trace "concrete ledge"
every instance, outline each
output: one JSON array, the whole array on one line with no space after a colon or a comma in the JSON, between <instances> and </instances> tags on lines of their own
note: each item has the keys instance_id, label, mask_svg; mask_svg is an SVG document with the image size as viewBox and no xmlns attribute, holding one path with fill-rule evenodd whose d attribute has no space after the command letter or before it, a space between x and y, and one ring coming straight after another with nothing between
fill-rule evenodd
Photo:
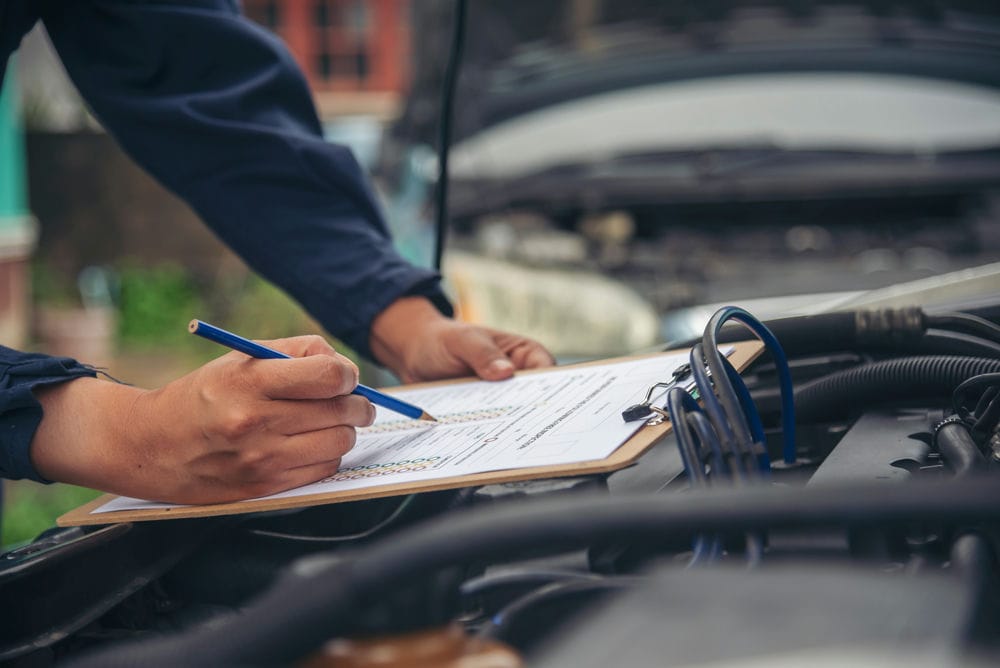
<instances>
[{"instance_id":1,"label":"concrete ledge","mask_svg":"<svg viewBox=\"0 0 1000 668\"><path fill-rule=\"evenodd\" d=\"M0 260L15 259L24 259L30 256L38 240L38 225L34 216L28 215L0 217Z\"/></svg>"}]
</instances>

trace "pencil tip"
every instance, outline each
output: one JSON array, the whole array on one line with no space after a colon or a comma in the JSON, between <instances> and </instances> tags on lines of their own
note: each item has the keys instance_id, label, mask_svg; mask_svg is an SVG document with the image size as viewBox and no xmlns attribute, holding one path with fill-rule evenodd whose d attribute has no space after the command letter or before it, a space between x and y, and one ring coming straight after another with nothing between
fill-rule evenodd
<instances>
[{"instance_id":1,"label":"pencil tip","mask_svg":"<svg viewBox=\"0 0 1000 668\"><path fill-rule=\"evenodd\" d=\"M426 421L437 422L437 419L432 416L426 412L422 412L422 413L419 419L422 420Z\"/></svg>"}]
</instances>

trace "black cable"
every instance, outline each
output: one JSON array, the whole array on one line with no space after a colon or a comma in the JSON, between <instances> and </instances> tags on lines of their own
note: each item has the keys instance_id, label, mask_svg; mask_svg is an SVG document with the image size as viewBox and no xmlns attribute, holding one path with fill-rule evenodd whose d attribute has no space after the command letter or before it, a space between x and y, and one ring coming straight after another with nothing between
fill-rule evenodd
<instances>
[{"instance_id":1,"label":"black cable","mask_svg":"<svg viewBox=\"0 0 1000 668\"><path fill-rule=\"evenodd\" d=\"M686 417L689 427L694 430L702 444L709 447L713 455L713 464L710 479L716 480L726 477L731 471L720 441L709 419L702 412L689 412Z\"/></svg>"},{"instance_id":2,"label":"black cable","mask_svg":"<svg viewBox=\"0 0 1000 668\"><path fill-rule=\"evenodd\" d=\"M982 375L969 379L957 388L953 396L953 402L957 413L970 428L970 436L989 453L989 464L995 468L1000 460L1000 373L982 374ZM976 403L974 411L970 414L965 403L966 394L983 387L983 391Z\"/></svg>"},{"instance_id":3,"label":"black cable","mask_svg":"<svg viewBox=\"0 0 1000 668\"><path fill-rule=\"evenodd\" d=\"M982 414L975 422L972 427L977 436L986 436L995 430L1000 420L1000 399L994 398L989 404Z\"/></svg>"},{"instance_id":4,"label":"black cable","mask_svg":"<svg viewBox=\"0 0 1000 668\"><path fill-rule=\"evenodd\" d=\"M707 479L695 435L692 432L687 422L688 410L685 404L693 401L686 391L678 387L674 387L667 392L667 406L671 422L678 443L678 447L691 488L706 485Z\"/></svg>"},{"instance_id":5,"label":"black cable","mask_svg":"<svg viewBox=\"0 0 1000 668\"><path fill-rule=\"evenodd\" d=\"M991 357L1000 357L1000 344L970 334L941 329L928 329L919 340L917 344L920 350L928 354L946 354Z\"/></svg>"},{"instance_id":6,"label":"black cable","mask_svg":"<svg viewBox=\"0 0 1000 668\"><path fill-rule=\"evenodd\" d=\"M962 382L974 376L991 372L1000 372L1000 359L950 356L920 356L880 361L863 365L823 377L798 388L795 393L796 415L804 421L838 417L851 410L890 400L899 401L914 399L949 397Z\"/></svg>"},{"instance_id":7,"label":"black cable","mask_svg":"<svg viewBox=\"0 0 1000 668\"><path fill-rule=\"evenodd\" d=\"M479 596L505 587L518 586L544 586L552 583L573 580L589 580L600 579L605 577L595 573L579 571L548 569L525 570L519 569L486 574L471 578L462 583L459 590L460 595L464 597Z\"/></svg>"},{"instance_id":8,"label":"black cable","mask_svg":"<svg viewBox=\"0 0 1000 668\"><path fill-rule=\"evenodd\" d=\"M413 526L379 540L347 560L346 550L336 557L314 558L307 567L291 568L291 574L245 608L237 618L195 630L185 635L122 645L68 663L77 667L188 665L273 665L294 662L332 638L348 633L361 605L377 600L382 593L451 566L486 559L494 562L543 547L553 551L605 540L626 541L672 533L715 533L783 528L817 528L823 526L874 526L912 522L1000 522L1000 487L993 479L971 476L959 482L914 482L903 485L820 486L788 489L766 486L694 491L664 503L661 495L608 497L604 494L507 503L463 510Z\"/></svg>"},{"instance_id":9,"label":"black cable","mask_svg":"<svg viewBox=\"0 0 1000 668\"><path fill-rule=\"evenodd\" d=\"M737 442L742 450L751 452L752 435L737 394L729 382L727 373L721 359L716 338L717 324L722 316L718 311L712 318L706 327L702 341L702 352L710 370L715 391L730 425L732 425Z\"/></svg>"},{"instance_id":10,"label":"black cable","mask_svg":"<svg viewBox=\"0 0 1000 668\"><path fill-rule=\"evenodd\" d=\"M990 405L1000 392L1000 386L992 387L987 389L980 398L972 414L975 418L980 418L989 405Z\"/></svg>"},{"instance_id":11,"label":"black cable","mask_svg":"<svg viewBox=\"0 0 1000 668\"><path fill-rule=\"evenodd\" d=\"M464 46L467 0L456 0L451 45L442 88L441 114L439 129L438 156L438 177L435 194L436 206L436 234L434 268L440 272L446 240L448 224L448 189L449 173L448 166L454 109L454 99Z\"/></svg>"},{"instance_id":12,"label":"black cable","mask_svg":"<svg viewBox=\"0 0 1000 668\"><path fill-rule=\"evenodd\" d=\"M981 389L985 390L993 386L1000 385L1000 360L998 360L998 370L976 374L963 380L954 390L952 396L953 406L957 412L964 409L967 412L967 408L964 403L965 395L973 391Z\"/></svg>"},{"instance_id":13,"label":"black cable","mask_svg":"<svg viewBox=\"0 0 1000 668\"><path fill-rule=\"evenodd\" d=\"M925 316L925 322L928 327L935 327L945 329L955 329L973 334L996 343L1000 343L1000 326L988 320L974 315L963 313L944 313Z\"/></svg>"},{"instance_id":14,"label":"black cable","mask_svg":"<svg viewBox=\"0 0 1000 668\"><path fill-rule=\"evenodd\" d=\"M255 536L278 539L285 541L315 543L336 543L353 542L372 537L395 522L416 499L416 494L411 494L404 497L387 517L365 530L350 534L322 536L294 534L263 529L247 529L247 533Z\"/></svg>"},{"instance_id":15,"label":"black cable","mask_svg":"<svg viewBox=\"0 0 1000 668\"><path fill-rule=\"evenodd\" d=\"M705 360L703 352L703 345L699 342L693 347L690 355L692 374L696 382L707 416L719 438L725 452L730 471L736 480L741 482L745 480L746 474L744 463L746 451L737 438L732 425L729 421L722 406L713 390L713 383L704 367Z\"/></svg>"},{"instance_id":16,"label":"black cable","mask_svg":"<svg viewBox=\"0 0 1000 668\"><path fill-rule=\"evenodd\" d=\"M581 596L601 592L609 593L637 586L643 581L640 577L624 576L606 577L592 579L555 582L529 592L506 605L491 618L490 624L482 628L477 635L484 638L506 641L511 637L511 625L521 615L538 606L549 604L568 598L579 599ZM574 607L578 609L582 606L578 603Z\"/></svg>"}]
</instances>

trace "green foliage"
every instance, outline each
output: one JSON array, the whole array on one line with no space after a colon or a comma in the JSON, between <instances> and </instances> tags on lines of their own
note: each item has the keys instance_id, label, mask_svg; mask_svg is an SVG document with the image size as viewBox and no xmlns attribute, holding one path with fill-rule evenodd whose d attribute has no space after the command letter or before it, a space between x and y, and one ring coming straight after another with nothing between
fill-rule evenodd
<instances>
[{"instance_id":1,"label":"green foliage","mask_svg":"<svg viewBox=\"0 0 1000 668\"><path fill-rule=\"evenodd\" d=\"M33 539L41 532L54 526L56 518L66 512L97 497L100 493L90 489L63 484L43 485L27 481L4 481L5 494L0 543L6 547Z\"/></svg>"},{"instance_id":2,"label":"green foliage","mask_svg":"<svg viewBox=\"0 0 1000 668\"><path fill-rule=\"evenodd\" d=\"M309 334L329 335L287 294L272 284L254 275L235 282L218 281L214 286L200 285L184 267L172 264L144 267L132 264L119 269L119 336L121 344L134 349L154 348L162 352L172 351L192 355L195 360L206 361L224 353L219 346L188 335L186 325L193 318L199 318L253 339L272 339ZM354 353L338 342L331 341L338 350L355 359Z\"/></svg>"},{"instance_id":3,"label":"green foliage","mask_svg":"<svg viewBox=\"0 0 1000 668\"><path fill-rule=\"evenodd\" d=\"M119 270L120 295L119 300L119 339L124 345L190 348L192 341L186 327L191 318L203 311L203 301L197 285L188 271L179 265L166 263L152 267L142 267L135 265L126 265Z\"/></svg>"},{"instance_id":4,"label":"green foliage","mask_svg":"<svg viewBox=\"0 0 1000 668\"><path fill-rule=\"evenodd\" d=\"M223 326L250 338L257 339L273 339L312 333L321 333L321 329L288 295L272 284L256 276L251 276L237 293L232 295L231 307L223 319Z\"/></svg>"},{"instance_id":5,"label":"green foliage","mask_svg":"<svg viewBox=\"0 0 1000 668\"><path fill-rule=\"evenodd\" d=\"M80 300L76 287L71 280L45 263L36 259L32 261L30 268L31 274L32 298L37 303L53 306L67 306L76 307L80 305Z\"/></svg>"},{"instance_id":6,"label":"green foliage","mask_svg":"<svg viewBox=\"0 0 1000 668\"><path fill-rule=\"evenodd\" d=\"M330 339L329 335L295 302L285 293L270 283L253 275L234 298L232 307L221 321L220 326L253 339L274 339L309 334L318 334ZM357 361L356 354L338 341L330 340L331 344L341 353Z\"/></svg>"}]
</instances>

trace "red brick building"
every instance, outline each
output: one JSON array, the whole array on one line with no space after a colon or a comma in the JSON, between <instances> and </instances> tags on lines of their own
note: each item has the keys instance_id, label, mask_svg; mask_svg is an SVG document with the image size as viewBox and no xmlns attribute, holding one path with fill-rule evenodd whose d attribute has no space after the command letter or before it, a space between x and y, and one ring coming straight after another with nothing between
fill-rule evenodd
<instances>
[{"instance_id":1,"label":"red brick building","mask_svg":"<svg viewBox=\"0 0 1000 668\"><path fill-rule=\"evenodd\" d=\"M409 74L410 0L244 0L243 7L247 16L279 35L286 43L304 71L313 89L322 116L362 113L390 116L395 115L400 95L407 85Z\"/></svg>"}]
</instances>

